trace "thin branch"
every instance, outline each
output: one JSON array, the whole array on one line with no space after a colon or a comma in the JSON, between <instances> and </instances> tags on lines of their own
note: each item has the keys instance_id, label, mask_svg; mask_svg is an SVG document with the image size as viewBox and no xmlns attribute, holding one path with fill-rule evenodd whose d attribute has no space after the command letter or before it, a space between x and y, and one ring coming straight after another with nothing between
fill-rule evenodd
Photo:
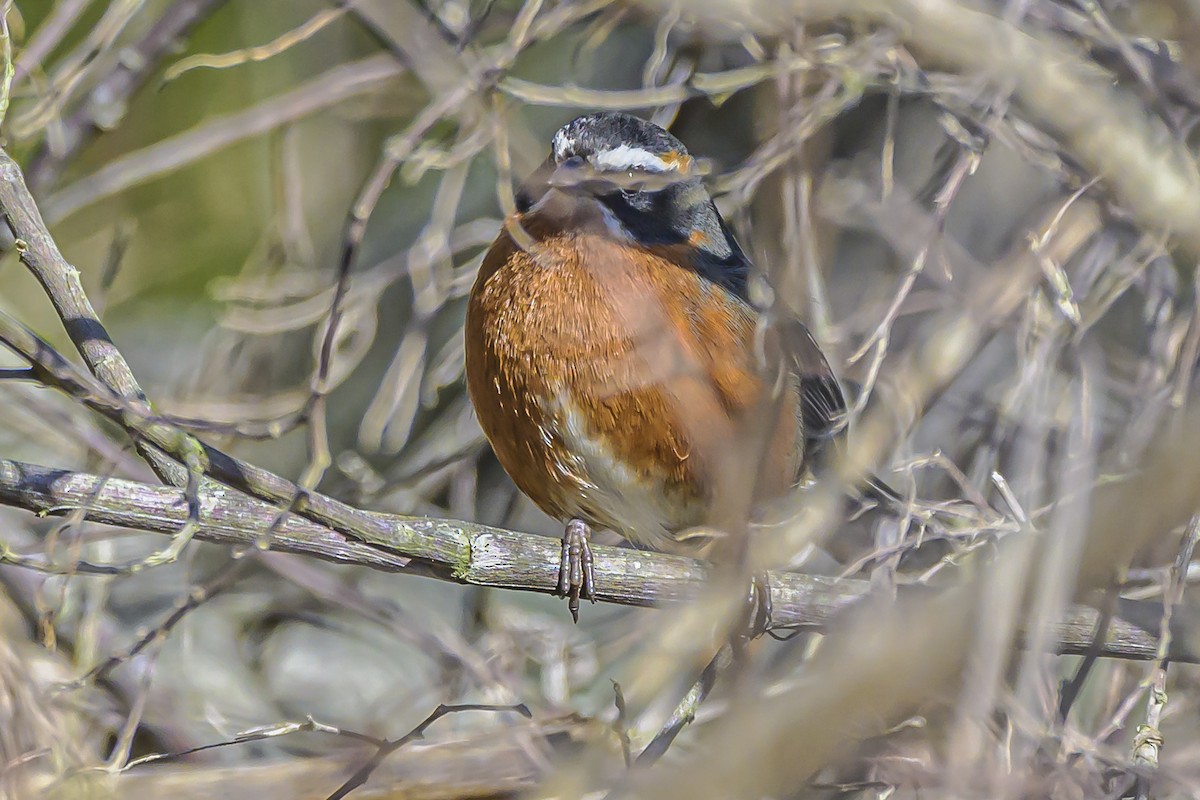
<instances>
[{"instance_id":1,"label":"thin branch","mask_svg":"<svg viewBox=\"0 0 1200 800\"><path fill-rule=\"evenodd\" d=\"M140 41L121 48L121 57L114 60L111 72L92 89L88 96L104 98L106 110L124 107L135 91L142 86L153 70L192 29L223 4L227 0L174 0ZM31 184L44 188L56 179L61 168L101 129L96 122L96 104L84 101L62 124L56 134L56 145L53 149L46 143L30 165ZM113 128L111 123L104 128Z\"/></svg>"},{"instance_id":2,"label":"thin branch","mask_svg":"<svg viewBox=\"0 0 1200 800\"><path fill-rule=\"evenodd\" d=\"M0 11L0 53L2 53L3 71L0 77L0 123L2 123L9 109L12 85L15 73L12 44L8 21L8 15L12 8L12 0L5 0Z\"/></svg>"},{"instance_id":3,"label":"thin branch","mask_svg":"<svg viewBox=\"0 0 1200 800\"><path fill-rule=\"evenodd\" d=\"M1112 588L1106 592L1092 645L1073 675L1069 680L1062 680L1058 708L1058 720L1060 724L1066 724L1071 710L1097 661L1100 646L1106 637L1113 618L1118 597L1116 588Z\"/></svg>"},{"instance_id":4,"label":"thin branch","mask_svg":"<svg viewBox=\"0 0 1200 800\"><path fill-rule=\"evenodd\" d=\"M340 800L366 782L387 757L412 741L422 739L426 730L434 723L448 714L466 711L512 711L530 719L532 715L524 704L510 705L476 704L447 705L442 704L407 734L399 739L382 743L372 757L334 792L328 796L327 800Z\"/></svg>"},{"instance_id":5,"label":"thin branch","mask_svg":"<svg viewBox=\"0 0 1200 800\"><path fill-rule=\"evenodd\" d=\"M1013 99L1029 121L1053 134L1067 151L1090 169L1148 231L1165 230L1193 255L1200 254L1200 228L1195 223L1200 201L1200 175L1194 161L1161 121L1143 114L1137 97L1113 87L1107 75L1084 62L1068 41L1044 31L1035 36L980 7L943 0L724 0L702 0L689 7L698 21L723 29L735 25L766 33L788 29L798 22L820 24L848 19L893 30L917 55L923 66L947 68L963 74L983 76L996 86L1013 88ZM669 0L643 0L643 5L662 8Z\"/></svg>"},{"instance_id":6,"label":"thin branch","mask_svg":"<svg viewBox=\"0 0 1200 800\"><path fill-rule=\"evenodd\" d=\"M1145 724L1139 726L1133 748L1133 762L1135 766L1148 770L1157 770L1159 763L1159 753L1164 741L1160 726L1167 699L1166 686L1172 636L1170 621L1178 606L1182 603L1186 586L1186 575L1200 535L1200 517L1195 517L1189 524L1183 537L1178 555L1170 571L1170 576L1163 599L1164 611L1160 636L1159 651L1150 681ZM1148 800L1152 787L1149 773L1139 771L1135 784L1136 800Z\"/></svg>"},{"instance_id":7,"label":"thin branch","mask_svg":"<svg viewBox=\"0 0 1200 800\"><path fill-rule=\"evenodd\" d=\"M344 14L344 9L322 9L300 25L289 30L267 43L218 54L204 53L196 54L177 61L165 70L162 79L163 84L172 82L191 70L203 68L214 69L227 69L241 65L266 61L309 39L340 18Z\"/></svg>"},{"instance_id":8,"label":"thin branch","mask_svg":"<svg viewBox=\"0 0 1200 800\"><path fill-rule=\"evenodd\" d=\"M54 8L33 33L16 59L14 79L14 83L18 84L35 70L40 69L45 58L51 54L73 27L91 0L63 0L55 4Z\"/></svg>"},{"instance_id":9,"label":"thin branch","mask_svg":"<svg viewBox=\"0 0 1200 800\"><path fill-rule=\"evenodd\" d=\"M228 740L145 757L130 762L115 785L120 797L171 797L190 792L208 797L264 797L325 798L332 787L342 784L346 773L346 756L265 759L239 764L234 768L213 768L212 762L185 760L187 755L244 743L265 741L305 731L377 747L386 740L312 719L255 727ZM418 749L404 749L390 756L374 774L373 786L387 787L393 796L402 796L411 800L443 800L448 797L511 797L531 788L544 774L544 764L530 749L526 737L502 735L503 730L490 726L477 733L431 738ZM585 734L590 723L574 717L537 721L532 734L568 753ZM153 762L153 768L138 768ZM363 796L375 796L364 790Z\"/></svg>"},{"instance_id":10,"label":"thin branch","mask_svg":"<svg viewBox=\"0 0 1200 800\"><path fill-rule=\"evenodd\" d=\"M699 708L705 701L714 687L718 678L730 665L733 659L733 649L731 645L723 645L705 668L696 682L689 690L660 730L637 757L636 764L640 767L646 767L656 762L663 756L685 726L693 721Z\"/></svg>"},{"instance_id":11,"label":"thin branch","mask_svg":"<svg viewBox=\"0 0 1200 800\"><path fill-rule=\"evenodd\" d=\"M237 557L223 565L216 575L198 586L194 586L163 621L141 636L132 646L122 653L113 654L78 678L59 687L60 691L68 691L107 677L112 670L142 653L149 647L165 640L171 631L192 611L220 594L240 577L249 561L245 556Z\"/></svg>"},{"instance_id":12,"label":"thin branch","mask_svg":"<svg viewBox=\"0 0 1200 800\"><path fill-rule=\"evenodd\" d=\"M347 738L355 741L368 743L380 747L386 745L386 740L324 723L318 721L311 716L307 716L304 722L283 722L271 725L257 727L237 733L232 739L188 748L177 752L153 753L132 760L123 767L121 771L127 771L146 764L183 758L187 756L216 749L272 739L297 733L312 732Z\"/></svg>"},{"instance_id":13,"label":"thin branch","mask_svg":"<svg viewBox=\"0 0 1200 800\"><path fill-rule=\"evenodd\" d=\"M42 216L27 187L21 169L5 150L0 149L0 209L13 235L21 259L41 285L54 307L69 337L91 372L102 384L121 398L141 409L148 409L148 402L129 365L109 335L84 291L79 271L65 259L47 228ZM177 485L185 485L192 481L187 470L139 441L138 452L164 481Z\"/></svg>"},{"instance_id":14,"label":"thin branch","mask_svg":"<svg viewBox=\"0 0 1200 800\"><path fill-rule=\"evenodd\" d=\"M346 100L371 91L402 74L403 69L386 55L373 55L355 62L331 68L309 81L247 109L211 119L175 135L107 162L104 166L55 192L44 201L45 216L54 223L82 208L134 186L173 172L239 141L259 135Z\"/></svg>"}]
</instances>

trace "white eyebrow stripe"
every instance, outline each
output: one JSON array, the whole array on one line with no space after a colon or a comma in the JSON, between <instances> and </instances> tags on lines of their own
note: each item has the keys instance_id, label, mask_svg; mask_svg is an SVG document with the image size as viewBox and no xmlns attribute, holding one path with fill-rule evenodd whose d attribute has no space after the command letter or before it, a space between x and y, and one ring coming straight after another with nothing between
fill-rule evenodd
<instances>
[{"instance_id":1,"label":"white eyebrow stripe","mask_svg":"<svg viewBox=\"0 0 1200 800\"><path fill-rule=\"evenodd\" d=\"M666 172L671 170L670 166L660 157L642 148L628 145L622 145L613 149L594 154L592 161L595 166L618 170L622 170L636 167L658 172Z\"/></svg>"}]
</instances>

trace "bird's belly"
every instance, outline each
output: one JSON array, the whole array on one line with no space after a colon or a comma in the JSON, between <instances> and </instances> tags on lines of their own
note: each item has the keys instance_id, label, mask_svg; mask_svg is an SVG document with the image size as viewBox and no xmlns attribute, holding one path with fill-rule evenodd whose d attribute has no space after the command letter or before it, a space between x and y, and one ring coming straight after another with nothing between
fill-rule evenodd
<instances>
[{"instance_id":1,"label":"bird's belly","mask_svg":"<svg viewBox=\"0 0 1200 800\"><path fill-rule=\"evenodd\" d=\"M569 513L618 532L633 544L666 551L679 549L678 532L704 523L708 509L706 500L696 487L681 486L657 470L629 461L613 448L611 438L598 434L589 424L586 416L567 391L559 391L548 405L547 414L553 421L563 448L555 448L555 467L576 489L568 502L575 507ZM668 421L659 419L658 424L665 428Z\"/></svg>"}]
</instances>

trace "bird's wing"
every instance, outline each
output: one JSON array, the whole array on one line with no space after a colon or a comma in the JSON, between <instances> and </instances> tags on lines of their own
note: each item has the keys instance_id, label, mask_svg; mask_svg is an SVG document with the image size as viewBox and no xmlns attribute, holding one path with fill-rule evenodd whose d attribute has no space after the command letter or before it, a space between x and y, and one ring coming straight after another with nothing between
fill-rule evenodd
<instances>
[{"instance_id":1,"label":"bird's wing","mask_svg":"<svg viewBox=\"0 0 1200 800\"><path fill-rule=\"evenodd\" d=\"M782 325L785 345L792 357L800 384L801 401L800 407L805 443L806 461L810 462L832 441L842 436L848 427L848 409L845 396L833 371L810 331L799 321L792 320Z\"/></svg>"}]
</instances>

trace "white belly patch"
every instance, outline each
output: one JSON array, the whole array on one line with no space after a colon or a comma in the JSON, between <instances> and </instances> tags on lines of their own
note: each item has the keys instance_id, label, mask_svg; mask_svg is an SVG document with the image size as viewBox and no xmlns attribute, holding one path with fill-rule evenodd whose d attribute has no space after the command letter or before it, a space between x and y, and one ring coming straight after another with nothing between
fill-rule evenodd
<instances>
[{"instance_id":1,"label":"white belly patch","mask_svg":"<svg viewBox=\"0 0 1200 800\"><path fill-rule=\"evenodd\" d=\"M670 550L677 540L673 534L700 521L705 511L697 502L683 504L668 492L660 479L639 472L619 460L600 439L593 436L583 415L561 391L548 410L558 424L558 432L571 456L563 456L556 468L578 486L578 506L581 514L607 526L633 543L659 550Z\"/></svg>"}]
</instances>

